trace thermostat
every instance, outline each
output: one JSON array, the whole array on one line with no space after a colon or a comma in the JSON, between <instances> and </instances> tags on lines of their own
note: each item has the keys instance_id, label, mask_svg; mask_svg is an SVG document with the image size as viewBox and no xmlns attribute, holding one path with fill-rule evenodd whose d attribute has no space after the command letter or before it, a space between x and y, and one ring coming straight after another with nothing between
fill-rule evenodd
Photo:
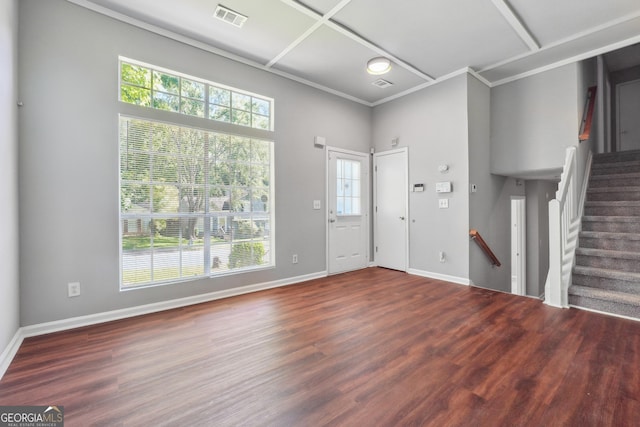
<instances>
[{"instance_id":1,"label":"thermostat","mask_svg":"<svg viewBox=\"0 0 640 427\"><path fill-rule=\"evenodd\" d=\"M440 182L436 183L436 192L439 193L448 193L452 192L452 186L450 181L446 181L448 182Z\"/></svg>"}]
</instances>

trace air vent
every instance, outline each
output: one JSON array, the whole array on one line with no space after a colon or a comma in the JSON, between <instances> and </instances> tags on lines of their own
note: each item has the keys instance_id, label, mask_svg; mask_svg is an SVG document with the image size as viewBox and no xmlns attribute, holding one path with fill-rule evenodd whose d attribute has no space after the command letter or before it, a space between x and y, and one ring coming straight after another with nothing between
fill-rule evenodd
<instances>
[{"instance_id":1,"label":"air vent","mask_svg":"<svg viewBox=\"0 0 640 427\"><path fill-rule=\"evenodd\" d=\"M379 79L372 82L372 85L376 86L380 88L384 88L389 87L393 85L393 83L383 79Z\"/></svg>"},{"instance_id":2,"label":"air vent","mask_svg":"<svg viewBox=\"0 0 640 427\"><path fill-rule=\"evenodd\" d=\"M248 17L231 10L221 5L218 5L213 16L219 19L235 26L241 28L248 18Z\"/></svg>"}]
</instances>

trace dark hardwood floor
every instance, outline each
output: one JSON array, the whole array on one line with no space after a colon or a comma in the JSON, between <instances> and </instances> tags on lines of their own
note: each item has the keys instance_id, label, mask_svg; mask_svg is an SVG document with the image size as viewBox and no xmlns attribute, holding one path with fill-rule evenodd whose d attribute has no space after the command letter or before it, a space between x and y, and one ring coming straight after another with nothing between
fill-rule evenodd
<instances>
[{"instance_id":1,"label":"dark hardwood floor","mask_svg":"<svg viewBox=\"0 0 640 427\"><path fill-rule=\"evenodd\" d=\"M390 426L413 425L446 426L628 426L640 424L640 323L582 311L549 308L536 300L422 278L388 270L372 268L300 284L124 320L26 339L0 384L0 405L64 405L66 426L322 426Z\"/></svg>"}]
</instances>

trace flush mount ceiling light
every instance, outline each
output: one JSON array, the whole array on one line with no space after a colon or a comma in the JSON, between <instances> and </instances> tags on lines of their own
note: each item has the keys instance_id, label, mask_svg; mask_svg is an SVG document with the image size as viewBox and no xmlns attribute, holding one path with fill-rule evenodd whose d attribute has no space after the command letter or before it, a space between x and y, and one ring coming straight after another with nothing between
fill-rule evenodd
<instances>
[{"instance_id":1,"label":"flush mount ceiling light","mask_svg":"<svg viewBox=\"0 0 640 427\"><path fill-rule=\"evenodd\" d=\"M381 57L377 57L372 59L367 62L367 73L374 75L379 75L384 74L390 71L391 67L391 62L387 58Z\"/></svg>"},{"instance_id":2,"label":"flush mount ceiling light","mask_svg":"<svg viewBox=\"0 0 640 427\"><path fill-rule=\"evenodd\" d=\"M233 25L239 28L241 28L248 18L248 17L238 13L219 4L215 10L214 17Z\"/></svg>"}]
</instances>

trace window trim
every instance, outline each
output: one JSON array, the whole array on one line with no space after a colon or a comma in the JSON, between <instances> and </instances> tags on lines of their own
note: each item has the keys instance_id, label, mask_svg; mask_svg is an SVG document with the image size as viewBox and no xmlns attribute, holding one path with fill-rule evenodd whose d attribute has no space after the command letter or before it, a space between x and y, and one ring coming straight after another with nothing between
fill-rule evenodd
<instances>
[{"instance_id":1,"label":"window trim","mask_svg":"<svg viewBox=\"0 0 640 427\"><path fill-rule=\"evenodd\" d=\"M118 208L119 280L119 292L125 292L159 286L184 284L191 281L223 277L252 272L267 270L276 268L276 225L275 202L275 102L273 98L228 86L136 60L125 57L119 56L117 61L118 71L118 118L117 122L118 132L118 195L117 204ZM123 285L123 219L130 219L129 215L123 214L120 203L121 180L120 159L120 118L158 122L172 126L187 127L206 132L214 132L239 137L270 141L270 176L269 187L270 197L268 211L270 234L269 242L270 260L268 264L237 268L215 273L205 271L202 275L194 276L187 276L150 282L139 285ZM121 100L121 86L122 82L121 65L123 61L148 68L152 70L166 73L245 95L253 96L270 102L270 129L263 129L210 119L206 117L200 117L128 103ZM138 217L148 217L152 218L157 215L166 217L166 214L159 214L149 213ZM182 213L174 213L171 217L179 217ZM243 216L243 212L238 212L239 216Z\"/></svg>"},{"instance_id":2,"label":"window trim","mask_svg":"<svg viewBox=\"0 0 640 427\"><path fill-rule=\"evenodd\" d=\"M181 116L197 118L216 123L224 123L245 128L273 132L275 125L275 100L268 96L237 88L205 79L196 77L191 75L123 56L118 56L118 101L122 104L133 105L136 107L148 110L162 111ZM152 72L157 71L200 83L205 84L205 95L204 99L205 107L204 117L193 116L185 114L180 111L180 104L177 112L132 104L122 101L121 96L121 88L123 83L130 86L146 89L142 86L136 85L122 80L122 62L150 69ZM268 129L257 128L250 126L235 124L230 121L228 122L208 118L209 105L219 105L209 103L209 86L213 86L219 88L230 91L230 92L253 97L268 101L270 106L269 123ZM255 114L251 111L239 110L234 109L230 100L230 115L235 110ZM193 98L182 96L181 91L174 96L178 96L180 100ZM153 95L154 91L152 83L151 89L151 100L153 103ZM268 117L261 114L254 113L262 117ZM157 91L161 93L167 93L163 91Z\"/></svg>"}]
</instances>

